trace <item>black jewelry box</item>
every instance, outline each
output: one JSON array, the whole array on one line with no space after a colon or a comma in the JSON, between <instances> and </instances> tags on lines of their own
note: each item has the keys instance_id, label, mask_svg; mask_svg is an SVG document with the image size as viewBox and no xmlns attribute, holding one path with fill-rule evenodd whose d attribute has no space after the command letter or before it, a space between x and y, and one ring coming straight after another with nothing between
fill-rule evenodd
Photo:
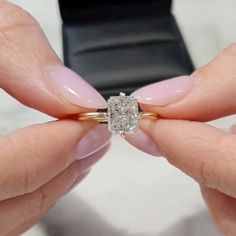
<instances>
[{"instance_id":1,"label":"black jewelry box","mask_svg":"<svg viewBox=\"0 0 236 236\"><path fill-rule=\"evenodd\" d=\"M188 74L194 70L193 65L174 17L171 13L171 0L120 0L110 1L106 0L94 1L81 1L59 0L61 14L63 21L63 37L64 59L66 65L75 71L102 93L105 98L123 92L129 94L134 90L142 86L158 81L181 75Z\"/></svg>"}]
</instances>

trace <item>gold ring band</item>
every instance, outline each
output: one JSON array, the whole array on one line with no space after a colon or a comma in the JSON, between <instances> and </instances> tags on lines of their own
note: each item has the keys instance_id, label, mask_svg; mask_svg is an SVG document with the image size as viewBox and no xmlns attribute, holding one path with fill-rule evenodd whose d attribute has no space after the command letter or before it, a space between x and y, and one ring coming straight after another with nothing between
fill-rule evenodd
<instances>
[{"instance_id":1,"label":"gold ring band","mask_svg":"<svg viewBox=\"0 0 236 236\"><path fill-rule=\"evenodd\" d=\"M101 123L107 123L109 118L108 113L106 112L83 112L85 113L80 113L78 116L78 120L83 121L90 120L94 120ZM153 112L139 112L138 115L138 119L154 119L152 120L158 119L158 114L157 114Z\"/></svg>"},{"instance_id":2,"label":"gold ring band","mask_svg":"<svg viewBox=\"0 0 236 236\"><path fill-rule=\"evenodd\" d=\"M89 120L93 120L103 123L108 122L108 116L107 112L86 112L88 113L84 112L86 113L80 113L78 117L78 120L82 121Z\"/></svg>"},{"instance_id":3,"label":"gold ring band","mask_svg":"<svg viewBox=\"0 0 236 236\"><path fill-rule=\"evenodd\" d=\"M105 111L89 112L79 113L77 119L81 121L90 120L94 120L101 123L108 123L108 130L115 134L120 134L123 136L126 134L135 132L138 128L138 120L143 119L158 119L158 114L151 112L146 112L140 111L139 106L137 99L131 96L126 96L123 92L118 96L113 96L109 98L107 102L109 107Z\"/></svg>"}]
</instances>

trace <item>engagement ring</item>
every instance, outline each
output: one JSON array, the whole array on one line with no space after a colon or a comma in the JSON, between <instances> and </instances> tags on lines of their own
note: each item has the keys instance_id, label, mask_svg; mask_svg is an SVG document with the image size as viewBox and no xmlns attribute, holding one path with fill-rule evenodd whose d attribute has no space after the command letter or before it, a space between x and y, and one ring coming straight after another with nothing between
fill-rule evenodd
<instances>
[{"instance_id":1,"label":"engagement ring","mask_svg":"<svg viewBox=\"0 0 236 236\"><path fill-rule=\"evenodd\" d=\"M107 111L103 112L90 112L80 113L78 116L78 120L95 120L102 123L108 123L108 128L112 134L119 134L123 135L135 132L138 128L138 119L158 119L158 114L151 112L143 112L139 110L139 105L137 99L131 96L126 96L123 92L118 96L111 96L108 100L108 107Z\"/></svg>"}]
</instances>

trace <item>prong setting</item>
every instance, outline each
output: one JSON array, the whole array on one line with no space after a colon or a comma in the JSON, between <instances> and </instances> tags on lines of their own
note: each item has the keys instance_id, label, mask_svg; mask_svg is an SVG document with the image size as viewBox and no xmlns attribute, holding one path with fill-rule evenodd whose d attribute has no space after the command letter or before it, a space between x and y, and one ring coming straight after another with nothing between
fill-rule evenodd
<instances>
[{"instance_id":1,"label":"prong setting","mask_svg":"<svg viewBox=\"0 0 236 236\"><path fill-rule=\"evenodd\" d=\"M120 95L118 96L113 96L108 99L108 127L110 131L114 134L120 134L121 136L125 136L125 134L133 133L133 132L137 131L138 127L138 113L139 115L138 103L137 99L134 98L130 96L126 96L124 93L120 93Z\"/></svg>"}]
</instances>

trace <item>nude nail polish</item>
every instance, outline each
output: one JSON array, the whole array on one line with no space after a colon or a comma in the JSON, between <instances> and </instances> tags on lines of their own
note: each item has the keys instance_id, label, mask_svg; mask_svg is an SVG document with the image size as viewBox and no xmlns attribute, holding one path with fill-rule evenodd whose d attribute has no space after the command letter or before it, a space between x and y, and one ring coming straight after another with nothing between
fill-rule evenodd
<instances>
[{"instance_id":1,"label":"nude nail polish","mask_svg":"<svg viewBox=\"0 0 236 236\"><path fill-rule=\"evenodd\" d=\"M109 132L106 124L99 124L94 127L94 128L90 130L85 134L83 136L77 143L75 147L73 152L72 157L75 160L82 160L96 152L105 146L110 142L112 134Z\"/></svg>"},{"instance_id":2,"label":"nude nail polish","mask_svg":"<svg viewBox=\"0 0 236 236\"><path fill-rule=\"evenodd\" d=\"M159 151L158 146L154 140L148 135L140 129L135 132L136 133L128 134L126 135L125 139L132 145L138 149L144 152L153 156L161 156L160 152Z\"/></svg>"},{"instance_id":3,"label":"nude nail polish","mask_svg":"<svg viewBox=\"0 0 236 236\"><path fill-rule=\"evenodd\" d=\"M63 97L73 104L76 105L83 107L90 108L97 108L95 109L102 108L106 108L107 104L105 100L91 85L81 78L81 77L71 70L64 66L52 65L54 66L47 66L47 70L50 75L51 83Z\"/></svg>"},{"instance_id":4,"label":"nude nail polish","mask_svg":"<svg viewBox=\"0 0 236 236\"><path fill-rule=\"evenodd\" d=\"M85 179L90 172L92 167L93 166L104 156L109 149L110 147L110 143L108 143L108 144L96 152L84 159L77 161L78 165L78 170L80 174L70 187L67 189L63 195L65 195L71 191L79 184Z\"/></svg>"},{"instance_id":5,"label":"nude nail polish","mask_svg":"<svg viewBox=\"0 0 236 236\"><path fill-rule=\"evenodd\" d=\"M182 76L174 78L155 83L149 85L139 89L132 93L131 95L138 99L140 103L153 105L160 106L165 106L171 103L175 102L179 100L188 94L191 90L193 86L193 81L191 77L189 76Z\"/></svg>"},{"instance_id":6,"label":"nude nail polish","mask_svg":"<svg viewBox=\"0 0 236 236\"><path fill-rule=\"evenodd\" d=\"M110 149L111 143L108 143L108 144L96 152L84 159L78 161L79 172L81 173L85 173L86 172L100 160L107 152Z\"/></svg>"}]
</instances>

